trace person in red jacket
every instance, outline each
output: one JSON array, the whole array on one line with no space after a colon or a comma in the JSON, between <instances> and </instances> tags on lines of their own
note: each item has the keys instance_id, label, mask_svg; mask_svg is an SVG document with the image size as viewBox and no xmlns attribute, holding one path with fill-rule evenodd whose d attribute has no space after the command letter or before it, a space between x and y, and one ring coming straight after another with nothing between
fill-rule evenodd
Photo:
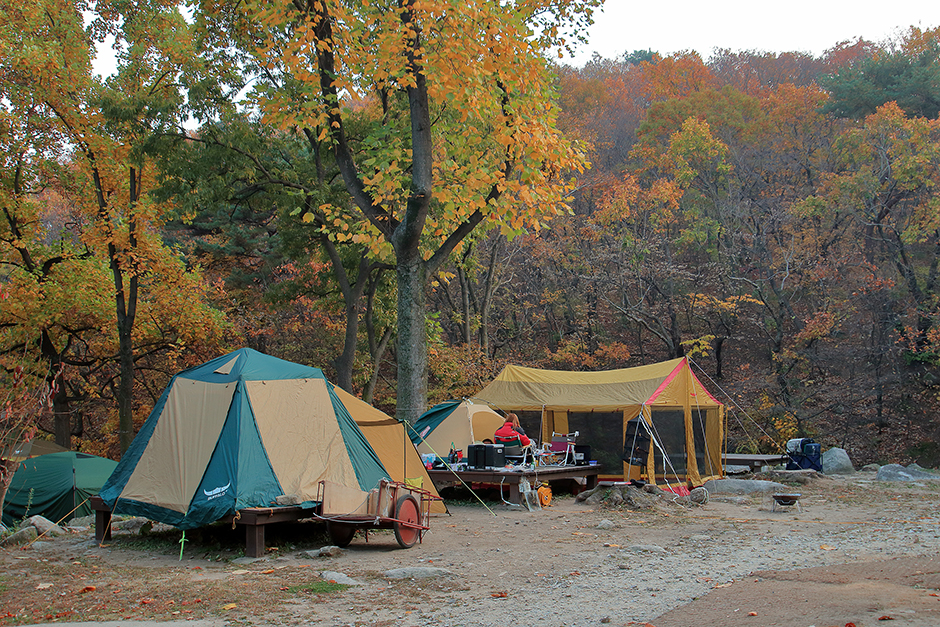
<instances>
[{"instance_id":1,"label":"person in red jacket","mask_svg":"<svg viewBox=\"0 0 940 627\"><path fill-rule=\"evenodd\" d=\"M495 443L500 443L506 446L520 446L525 447L530 446L531 440L527 437L519 424L518 418L514 412L506 415L505 423L495 432L494 437Z\"/></svg>"}]
</instances>

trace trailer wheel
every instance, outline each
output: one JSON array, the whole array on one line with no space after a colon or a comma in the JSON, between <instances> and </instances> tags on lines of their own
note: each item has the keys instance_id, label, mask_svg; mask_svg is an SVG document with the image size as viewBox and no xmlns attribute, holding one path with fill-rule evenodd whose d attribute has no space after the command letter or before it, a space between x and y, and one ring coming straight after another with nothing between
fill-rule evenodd
<instances>
[{"instance_id":1,"label":"trailer wheel","mask_svg":"<svg viewBox=\"0 0 940 627\"><path fill-rule=\"evenodd\" d=\"M356 533L357 529L354 525L345 524L328 520L327 525L327 531L333 543L337 546L343 548L347 547L351 542Z\"/></svg>"},{"instance_id":2,"label":"trailer wheel","mask_svg":"<svg viewBox=\"0 0 940 627\"><path fill-rule=\"evenodd\" d=\"M397 502L396 507L394 527L394 531L397 542L403 548L410 548L419 540L421 531L420 529L400 524L403 522L415 525L420 524L420 510L418 502L413 495L407 494L400 497Z\"/></svg>"}]
</instances>

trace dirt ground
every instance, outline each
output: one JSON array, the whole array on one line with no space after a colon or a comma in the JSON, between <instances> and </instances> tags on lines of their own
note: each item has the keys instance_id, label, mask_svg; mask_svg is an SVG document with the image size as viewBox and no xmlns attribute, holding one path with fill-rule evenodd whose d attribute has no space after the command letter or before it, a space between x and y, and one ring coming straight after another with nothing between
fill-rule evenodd
<instances>
[{"instance_id":1,"label":"dirt ground","mask_svg":"<svg viewBox=\"0 0 940 627\"><path fill-rule=\"evenodd\" d=\"M603 625L809 627L896 625L923 627L940 625L940 483L877 483L869 473L840 478L823 477L790 489L801 494L799 506L773 512L771 497L711 494L707 504L696 507L661 498L653 507L636 510L589 506L568 495L556 498L550 507L535 512L507 506L491 494L486 507L464 500L449 502L450 515L435 517L421 544L400 550L390 532L380 531L356 539L339 557L310 557L329 542L320 523L302 523L269 531L269 554L255 561L241 556L241 537L224 528L209 534L190 534L180 551L178 531L142 536L132 531L116 531L109 545L97 547L88 528L19 548L0 548L0 625L82 621L202 621L201 625L468 626L537 625L564 627ZM424 568L401 580L388 571L405 567ZM357 585L332 585L348 575Z\"/></svg>"}]
</instances>

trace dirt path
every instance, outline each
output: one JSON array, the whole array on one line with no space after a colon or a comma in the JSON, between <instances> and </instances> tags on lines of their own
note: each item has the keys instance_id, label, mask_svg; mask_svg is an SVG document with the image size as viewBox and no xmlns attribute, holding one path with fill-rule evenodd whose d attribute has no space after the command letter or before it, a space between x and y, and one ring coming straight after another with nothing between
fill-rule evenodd
<instances>
[{"instance_id":1,"label":"dirt path","mask_svg":"<svg viewBox=\"0 0 940 627\"><path fill-rule=\"evenodd\" d=\"M892 625L940 625L940 568L934 558L940 551L940 484L877 484L862 472L849 479L821 479L800 488L802 511L772 512L769 499L713 496L706 506L688 508L666 501L652 509L633 511L594 509L569 497L556 500L552 507L534 513L491 503L492 513L479 505L450 505L452 515L436 518L421 545L400 551L389 532L372 533L368 544L358 537L341 557L312 559L285 539L261 561L235 559L231 549L190 542L183 557L115 540L111 547L95 547L89 532L38 543L28 550L0 549L5 576L0 579L0 623L13 624L75 620L146 620L221 619L226 625L406 625L464 627L514 624L566 626L652 624L658 627L726 625L780 626L885 625L877 619L890 615ZM325 570L347 575L360 584L332 592L315 590ZM403 566L447 570L431 578L393 579L386 572Z\"/></svg>"}]
</instances>

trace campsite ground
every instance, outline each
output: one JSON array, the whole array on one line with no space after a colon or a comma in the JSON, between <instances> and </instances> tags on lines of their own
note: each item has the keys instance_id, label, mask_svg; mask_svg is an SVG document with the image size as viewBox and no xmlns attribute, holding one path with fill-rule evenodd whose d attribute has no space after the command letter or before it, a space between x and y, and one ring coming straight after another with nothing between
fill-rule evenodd
<instances>
[{"instance_id":1,"label":"campsite ground","mask_svg":"<svg viewBox=\"0 0 940 627\"><path fill-rule=\"evenodd\" d=\"M892 625L940 626L940 483L877 483L870 472L846 477L821 477L792 489L801 493L802 510L772 511L770 497L713 496L705 506L684 506L667 498L635 511L590 506L569 496L557 498L549 508L533 512L506 507L497 497L487 508L464 501L450 504L450 515L435 518L423 542L409 550L399 550L389 532L371 533L368 545L359 536L339 557L309 557L327 542L318 525L307 523L280 530L267 557L254 561L241 558L237 541L223 536L190 537L180 558L177 532L146 536L118 530L109 546L95 546L90 529L39 542L26 549L0 548L0 624L98 620L195 620L204 625L417 625L461 627L505 624L563 626L651 624L657 627L746 625L751 626L872 626L893 618ZM422 568L435 577L394 579L387 572L402 567ZM339 586L320 576L324 570L349 576L361 585Z\"/></svg>"}]
</instances>

